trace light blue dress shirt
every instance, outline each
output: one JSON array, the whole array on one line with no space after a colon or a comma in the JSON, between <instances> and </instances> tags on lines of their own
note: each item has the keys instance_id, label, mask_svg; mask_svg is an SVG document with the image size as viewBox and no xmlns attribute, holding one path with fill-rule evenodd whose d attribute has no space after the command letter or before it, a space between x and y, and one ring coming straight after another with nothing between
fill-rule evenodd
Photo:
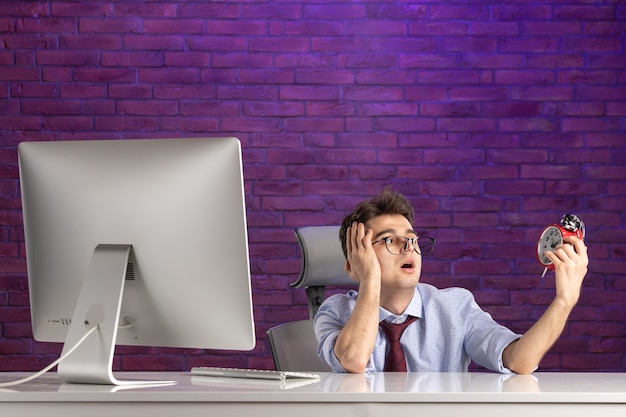
<instances>
[{"instance_id":1,"label":"light blue dress shirt","mask_svg":"<svg viewBox=\"0 0 626 417\"><path fill-rule=\"evenodd\" d=\"M502 363L502 352L511 342L522 337L494 321L491 316L480 308L469 291L462 288L438 289L431 285L420 282L410 303L402 315L395 315L379 306L379 321L403 322L409 314L419 319L407 327L400 340L405 354L408 371L431 372L466 372L471 361L491 370L503 373L511 373ZM334 294L324 301L314 319L314 325L318 343L318 355L336 372L345 372L334 353L334 346L338 335L352 313L358 293L352 290L345 294ZM386 338L380 327L373 351L365 372L382 371L388 349Z\"/></svg>"}]
</instances>

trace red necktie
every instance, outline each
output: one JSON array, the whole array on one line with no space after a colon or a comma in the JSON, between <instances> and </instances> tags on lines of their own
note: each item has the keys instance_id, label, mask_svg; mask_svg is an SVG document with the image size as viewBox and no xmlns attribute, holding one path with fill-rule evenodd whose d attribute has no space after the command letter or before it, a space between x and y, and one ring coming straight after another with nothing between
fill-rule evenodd
<instances>
[{"instance_id":1,"label":"red necktie","mask_svg":"<svg viewBox=\"0 0 626 417\"><path fill-rule=\"evenodd\" d=\"M417 319L416 317L409 316L406 321L400 324L389 323L384 321L380 322L380 326L387 337L390 347L385 363L384 370L386 372L406 372L407 370L405 356L400 343L400 339L406 327Z\"/></svg>"}]
</instances>

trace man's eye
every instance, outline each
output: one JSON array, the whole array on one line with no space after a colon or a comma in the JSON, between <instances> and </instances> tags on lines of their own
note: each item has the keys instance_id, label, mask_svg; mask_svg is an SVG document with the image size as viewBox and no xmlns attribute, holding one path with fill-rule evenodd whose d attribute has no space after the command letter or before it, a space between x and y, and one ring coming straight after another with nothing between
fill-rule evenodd
<instances>
[{"instance_id":1,"label":"man's eye","mask_svg":"<svg viewBox=\"0 0 626 417\"><path fill-rule=\"evenodd\" d=\"M387 237L383 239L385 240L384 241L389 244L393 244L395 241L393 237Z\"/></svg>"}]
</instances>

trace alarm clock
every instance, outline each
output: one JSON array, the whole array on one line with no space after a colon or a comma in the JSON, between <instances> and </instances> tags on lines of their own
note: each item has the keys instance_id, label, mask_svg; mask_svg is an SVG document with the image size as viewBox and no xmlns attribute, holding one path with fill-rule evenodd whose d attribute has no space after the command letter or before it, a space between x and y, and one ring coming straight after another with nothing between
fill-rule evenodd
<instances>
[{"instance_id":1,"label":"alarm clock","mask_svg":"<svg viewBox=\"0 0 626 417\"><path fill-rule=\"evenodd\" d=\"M575 236L581 239L585 238L585 227L583 222L574 214L565 214L561 219L559 224L552 224L547 226L540 235L537 245L537 256L540 263L545 267L543 277L548 269L554 270L554 266L552 262L543 252L553 251L559 246L563 244L564 237Z\"/></svg>"}]
</instances>

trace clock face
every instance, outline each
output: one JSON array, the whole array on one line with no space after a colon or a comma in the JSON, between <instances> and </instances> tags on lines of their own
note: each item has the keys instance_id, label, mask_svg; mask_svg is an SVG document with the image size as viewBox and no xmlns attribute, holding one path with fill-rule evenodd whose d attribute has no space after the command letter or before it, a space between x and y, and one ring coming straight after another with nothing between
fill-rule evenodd
<instances>
[{"instance_id":1,"label":"clock face","mask_svg":"<svg viewBox=\"0 0 626 417\"><path fill-rule=\"evenodd\" d=\"M552 261L544 255L544 251L554 251L557 246L561 245L563 241L563 237L561 232L558 227L554 226L548 226L543 232L540 237L538 243L537 250L537 254L540 262L544 265L548 265L552 264Z\"/></svg>"}]
</instances>

